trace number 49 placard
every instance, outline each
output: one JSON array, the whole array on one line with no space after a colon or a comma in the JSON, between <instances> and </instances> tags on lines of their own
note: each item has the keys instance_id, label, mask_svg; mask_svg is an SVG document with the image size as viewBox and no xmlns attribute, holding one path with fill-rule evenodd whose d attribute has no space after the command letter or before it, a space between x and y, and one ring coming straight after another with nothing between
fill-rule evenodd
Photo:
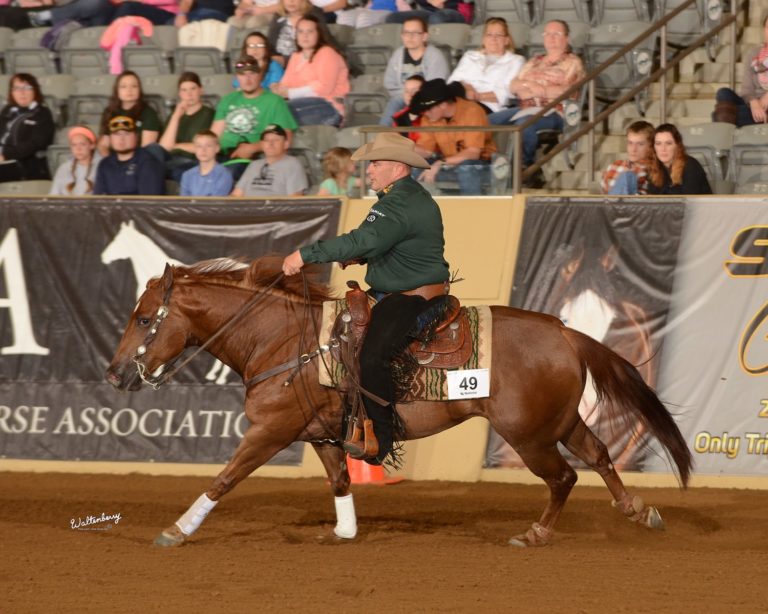
<instances>
[{"instance_id":1,"label":"number 49 placard","mask_svg":"<svg viewBox=\"0 0 768 614\"><path fill-rule=\"evenodd\" d=\"M489 373L488 369L473 369L469 370L447 371L448 397L451 400L471 398L481 398L489 396Z\"/></svg>"}]
</instances>

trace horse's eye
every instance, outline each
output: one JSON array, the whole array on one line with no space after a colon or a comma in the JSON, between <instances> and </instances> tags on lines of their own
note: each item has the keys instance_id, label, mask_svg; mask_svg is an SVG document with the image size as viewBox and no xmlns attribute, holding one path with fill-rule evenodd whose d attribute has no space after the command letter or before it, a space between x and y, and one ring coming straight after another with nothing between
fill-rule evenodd
<instances>
[{"instance_id":1,"label":"horse's eye","mask_svg":"<svg viewBox=\"0 0 768 614\"><path fill-rule=\"evenodd\" d=\"M143 327L148 327L151 323L151 319L149 318L143 317L139 317L138 316L137 321L138 326Z\"/></svg>"}]
</instances>

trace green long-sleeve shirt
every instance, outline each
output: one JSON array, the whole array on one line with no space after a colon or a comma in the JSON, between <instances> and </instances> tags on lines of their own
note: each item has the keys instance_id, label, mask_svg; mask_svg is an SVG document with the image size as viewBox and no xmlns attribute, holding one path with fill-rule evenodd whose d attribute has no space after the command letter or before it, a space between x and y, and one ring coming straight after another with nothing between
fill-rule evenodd
<instances>
[{"instance_id":1,"label":"green long-sleeve shirt","mask_svg":"<svg viewBox=\"0 0 768 614\"><path fill-rule=\"evenodd\" d=\"M449 279L448 263L444 260L444 242L442 218L439 207L430 194L417 181L405 176L378 193L379 200L371 208L367 217L357 229L328 241L319 241L299 249L305 263L341 262L354 259L365 259L367 263L366 283L375 290L385 292L403 292L423 285L443 282Z\"/></svg>"}]
</instances>

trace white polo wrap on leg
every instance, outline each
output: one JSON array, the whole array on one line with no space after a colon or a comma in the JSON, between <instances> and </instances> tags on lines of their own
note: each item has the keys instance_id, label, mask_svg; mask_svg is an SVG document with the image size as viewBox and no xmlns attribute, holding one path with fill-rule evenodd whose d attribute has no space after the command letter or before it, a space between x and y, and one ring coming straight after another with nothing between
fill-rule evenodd
<instances>
[{"instance_id":1,"label":"white polo wrap on leg","mask_svg":"<svg viewBox=\"0 0 768 614\"><path fill-rule=\"evenodd\" d=\"M352 494L349 494L341 497L335 497L335 506L337 517L337 523L334 529L335 535L341 538L350 539L356 538L357 528L356 516Z\"/></svg>"},{"instance_id":2,"label":"white polo wrap on leg","mask_svg":"<svg viewBox=\"0 0 768 614\"><path fill-rule=\"evenodd\" d=\"M196 531L212 509L217 505L218 501L214 501L208 498L204 492L193 504L179 519L175 524L187 537Z\"/></svg>"}]
</instances>

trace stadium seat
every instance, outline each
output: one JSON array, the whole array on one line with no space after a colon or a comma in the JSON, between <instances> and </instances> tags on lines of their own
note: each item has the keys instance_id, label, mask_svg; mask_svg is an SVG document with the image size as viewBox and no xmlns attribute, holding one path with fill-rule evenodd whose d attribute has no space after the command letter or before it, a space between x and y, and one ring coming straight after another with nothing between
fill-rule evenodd
<instances>
[{"instance_id":1,"label":"stadium seat","mask_svg":"<svg viewBox=\"0 0 768 614\"><path fill-rule=\"evenodd\" d=\"M212 74L200 75L201 81L203 88L203 100L211 106L215 108L221 98L234 90L233 86L236 76L232 74L223 73L225 74Z\"/></svg>"},{"instance_id":2,"label":"stadium seat","mask_svg":"<svg viewBox=\"0 0 768 614\"><path fill-rule=\"evenodd\" d=\"M49 28L44 27L19 30L14 33L11 41L11 45L5 52L4 56L6 72L10 74L24 72L39 76L47 74L54 74L58 73L57 60L57 54L40 45L40 41Z\"/></svg>"},{"instance_id":3,"label":"stadium seat","mask_svg":"<svg viewBox=\"0 0 768 614\"><path fill-rule=\"evenodd\" d=\"M353 41L345 50L351 62L363 68L365 73L383 73L394 50L402 44L400 36L401 24L384 24L355 29Z\"/></svg>"},{"instance_id":4,"label":"stadium seat","mask_svg":"<svg viewBox=\"0 0 768 614\"><path fill-rule=\"evenodd\" d=\"M0 195L31 196L48 195L52 184L51 180L28 180L24 181L4 182L0 183Z\"/></svg>"},{"instance_id":5,"label":"stadium seat","mask_svg":"<svg viewBox=\"0 0 768 614\"><path fill-rule=\"evenodd\" d=\"M429 25L429 42L444 51L450 59L450 65L455 66L459 58L466 48L469 42L471 33L471 27L466 24L450 23Z\"/></svg>"},{"instance_id":6,"label":"stadium seat","mask_svg":"<svg viewBox=\"0 0 768 614\"><path fill-rule=\"evenodd\" d=\"M102 113L108 103L116 77L115 75L104 74L96 76L77 78L74 85L74 94L70 96L68 108L68 123L73 124L85 124L98 127L101 120Z\"/></svg>"},{"instance_id":7,"label":"stadium seat","mask_svg":"<svg viewBox=\"0 0 768 614\"><path fill-rule=\"evenodd\" d=\"M101 48L100 41L106 27L102 26L82 28L73 31L69 39L60 52L62 67L62 72L72 75L76 78L105 75L109 73L109 57L106 51Z\"/></svg>"},{"instance_id":8,"label":"stadium seat","mask_svg":"<svg viewBox=\"0 0 768 614\"><path fill-rule=\"evenodd\" d=\"M541 4L539 23L545 23L550 20L557 19L562 20L571 25L576 22L581 22L592 25L598 24L597 14L593 13L591 0L540 0Z\"/></svg>"},{"instance_id":9,"label":"stadium seat","mask_svg":"<svg viewBox=\"0 0 768 614\"><path fill-rule=\"evenodd\" d=\"M7 103L7 98L9 91L10 80L13 74L0 74L0 109Z\"/></svg>"},{"instance_id":10,"label":"stadium seat","mask_svg":"<svg viewBox=\"0 0 768 614\"><path fill-rule=\"evenodd\" d=\"M349 126L342 129L338 130L335 136L335 146L347 148L353 152L363 144L363 137L358 127Z\"/></svg>"},{"instance_id":11,"label":"stadium seat","mask_svg":"<svg viewBox=\"0 0 768 614\"><path fill-rule=\"evenodd\" d=\"M135 71L142 79L149 76L172 73L172 64L175 50L177 46L177 29L173 26L154 26L152 35L146 38L141 36L141 44L131 44L123 48L122 55L124 68Z\"/></svg>"},{"instance_id":12,"label":"stadium seat","mask_svg":"<svg viewBox=\"0 0 768 614\"><path fill-rule=\"evenodd\" d=\"M488 17L502 17L509 23L522 23L528 25L533 25L537 23L536 19L541 16L537 12L536 6L538 0L475 0L476 11L475 12L475 24L483 24Z\"/></svg>"},{"instance_id":13,"label":"stadium seat","mask_svg":"<svg viewBox=\"0 0 768 614\"><path fill-rule=\"evenodd\" d=\"M38 78L39 84L47 105L50 109L58 126L62 126L66 124L67 120L66 114L69 98L74 91L74 86L75 78L68 74L56 74L52 75L44 75Z\"/></svg>"},{"instance_id":14,"label":"stadium seat","mask_svg":"<svg viewBox=\"0 0 768 614\"><path fill-rule=\"evenodd\" d=\"M596 16L596 23L613 23L630 22L639 20L649 22L653 14L653 3L648 0L593 0L594 8Z\"/></svg>"},{"instance_id":15,"label":"stadium seat","mask_svg":"<svg viewBox=\"0 0 768 614\"><path fill-rule=\"evenodd\" d=\"M735 126L729 123L715 122L679 127L687 153L698 160L704 168L711 183L719 182L724 180L728 166L728 157L732 145Z\"/></svg>"},{"instance_id":16,"label":"stadium seat","mask_svg":"<svg viewBox=\"0 0 768 614\"><path fill-rule=\"evenodd\" d=\"M335 24L328 24L328 29L341 48L344 49L353 42L356 28L347 25Z\"/></svg>"},{"instance_id":17,"label":"stadium seat","mask_svg":"<svg viewBox=\"0 0 768 614\"><path fill-rule=\"evenodd\" d=\"M291 146L297 148L304 148L316 152L319 161L327 150L335 146L336 142L336 134L338 130L336 127L327 125L308 125L299 127L293 134Z\"/></svg>"},{"instance_id":18,"label":"stadium seat","mask_svg":"<svg viewBox=\"0 0 768 614\"><path fill-rule=\"evenodd\" d=\"M695 4L685 10L667 24L667 41L670 46L681 48L688 46L692 41L703 33L710 30L721 21L724 9L723 0L698 0ZM659 16L666 15L682 4L684 0L657 0L656 11ZM718 36L707 42L707 49L710 59L714 61Z\"/></svg>"},{"instance_id":19,"label":"stadium seat","mask_svg":"<svg viewBox=\"0 0 768 614\"><path fill-rule=\"evenodd\" d=\"M728 177L736 186L737 192L740 185L752 182L768 182L768 125L762 124L745 126L735 130L733 134L733 142L731 149Z\"/></svg>"},{"instance_id":20,"label":"stadium seat","mask_svg":"<svg viewBox=\"0 0 768 614\"><path fill-rule=\"evenodd\" d=\"M174 74L159 74L150 76L142 77L142 88L145 96L156 110L160 109L159 113L162 118L167 118L173 110L175 106L178 93L178 80L179 76Z\"/></svg>"},{"instance_id":21,"label":"stadium seat","mask_svg":"<svg viewBox=\"0 0 768 614\"><path fill-rule=\"evenodd\" d=\"M0 68L2 72L7 72L5 62L5 51L11 46L14 32L11 28L5 27L0 27Z\"/></svg>"},{"instance_id":22,"label":"stadium seat","mask_svg":"<svg viewBox=\"0 0 768 614\"><path fill-rule=\"evenodd\" d=\"M202 77L204 75L216 75L228 72L227 63L228 55L214 47L177 47L174 52L174 57L175 69L177 74L187 71L195 72Z\"/></svg>"}]
</instances>

